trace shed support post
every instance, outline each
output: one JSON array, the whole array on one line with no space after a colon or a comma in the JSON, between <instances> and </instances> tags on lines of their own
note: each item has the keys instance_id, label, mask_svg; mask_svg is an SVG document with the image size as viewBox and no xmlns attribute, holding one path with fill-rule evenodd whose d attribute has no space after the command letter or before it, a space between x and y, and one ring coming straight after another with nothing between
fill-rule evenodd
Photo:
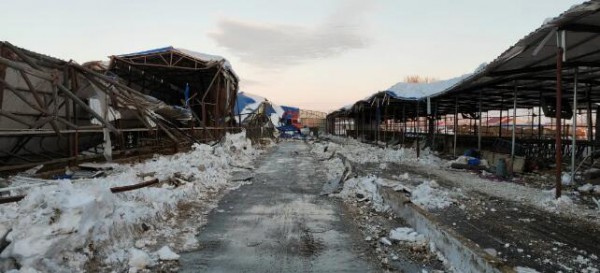
<instances>
[{"instance_id":1,"label":"shed support post","mask_svg":"<svg viewBox=\"0 0 600 273\"><path fill-rule=\"evenodd\" d=\"M406 124L405 107L405 103L403 103L402 110L402 121L403 125L402 138L402 146L405 147L405 143L406 131L407 128Z\"/></svg>"},{"instance_id":2,"label":"shed support post","mask_svg":"<svg viewBox=\"0 0 600 273\"><path fill-rule=\"evenodd\" d=\"M511 151L511 171L514 172L515 151L516 137L516 121L517 101L517 94L518 88L516 82L515 83L513 94L513 115L512 130Z\"/></svg>"},{"instance_id":3,"label":"shed support post","mask_svg":"<svg viewBox=\"0 0 600 273\"><path fill-rule=\"evenodd\" d=\"M592 115L591 94L591 83L588 87L586 91L587 105L586 113L587 129L587 139L591 144L591 149L592 150L588 151L591 155L595 150L595 146L593 142L593 130ZM589 157L591 158L591 162L593 165L593 157Z\"/></svg>"},{"instance_id":4,"label":"shed support post","mask_svg":"<svg viewBox=\"0 0 600 273\"><path fill-rule=\"evenodd\" d=\"M479 97L479 105L478 109L479 113L478 118L479 122L477 127L478 137L478 150L481 151L482 147L481 143L482 135L482 95L480 90Z\"/></svg>"},{"instance_id":5,"label":"shed support post","mask_svg":"<svg viewBox=\"0 0 600 273\"><path fill-rule=\"evenodd\" d=\"M538 107L538 139L542 139L543 133L543 129L541 120L542 118L542 107ZM542 100L542 92L540 91L539 101L541 102Z\"/></svg>"},{"instance_id":6,"label":"shed support post","mask_svg":"<svg viewBox=\"0 0 600 273\"><path fill-rule=\"evenodd\" d=\"M457 144L458 126L458 97L455 97L455 104L454 123L454 137L453 154L455 158L457 155Z\"/></svg>"},{"instance_id":7,"label":"shed support post","mask_svg":"<svg viewBox=\"0 0 600 273\"><path fill-rule=\"evenodd\" d=\"M574 76L573 99L573 107L572 127L573 129L572 134L572 138L571 161L571 177L570 181L573 185L575 174L576 152L577 148L576 144L577 132L577 103L578 81L578 68L575 68Z\"/></svg>"},{"instance_id":8,"label":"shed support post","mask_svg":"<svg viewBox=\"0 0 600 273\"><path fill-rule=\"evenodd\" d=\"M555 196L557 199L561 197L562 185L562 129L561 119L562 105L562 75L563 53L563 48L559 46L557 49L557 54L556 58L557 62L556 67L556 132L555 136L556 154L555 158L556 168L556 188L555 190L556 194ZM559 33L557 31L557 36Z\"/></svg>"},{"instance_id":9,"label":"shed support post","mask_svg":"<svg viewBox=\"0 0 600 273\"><path fill-rule=\"evenodd\" d=\"M419 101L417 100L416 110L415 114L417 131L416 138L416 153L418 159L420 156L420 127L419 108Z\"/></svg>"}]
</instances>

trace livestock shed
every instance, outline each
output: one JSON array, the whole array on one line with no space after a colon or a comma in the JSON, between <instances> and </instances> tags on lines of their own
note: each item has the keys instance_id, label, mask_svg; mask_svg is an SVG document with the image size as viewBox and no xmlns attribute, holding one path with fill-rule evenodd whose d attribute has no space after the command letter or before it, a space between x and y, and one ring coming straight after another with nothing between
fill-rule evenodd
<instances>
[{"instance_id":1,"label":"livestock shed","mask_svg":"<svg viewBox=\"0 0 600 273\"><path fill-rule=\"evenodd\" d=\"M514 163L519 155L533 160L552 161L556 168L557 197L560 196L563 157L570 157L570 172L574 171L585 160L591 160L600 143L597 133L600 128L598 120L600 96L600 1L588 1L571 8L557 17L545 21L540 27L524 37L494 60L470 74L446 81L424 84L400 84L328 115L328 132L335 134L341 134L358 138L365 141L414 145L419 152L424 143L434 149L458 155L461 148L473 147L508 153L510 162ZM415 88L428 91L414 93Z\"/></svg>"}]
</instances>

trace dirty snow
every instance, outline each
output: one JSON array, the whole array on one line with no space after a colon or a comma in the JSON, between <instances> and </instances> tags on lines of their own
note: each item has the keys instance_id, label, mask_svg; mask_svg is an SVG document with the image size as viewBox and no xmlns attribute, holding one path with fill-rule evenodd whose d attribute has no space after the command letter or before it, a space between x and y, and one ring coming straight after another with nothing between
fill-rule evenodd
<instances>
[{"instance_id":1,"label":"dirty snow","mask_svg":"<svg viewBox=\"0 0 600 273\"><path fill-rule=\"evenodd\" d=\"M531 268L526 267L522 267L518 266L520 267L515 267L515 271L518 273L540 273L536 270Z\"/></svg>"},{"instance_id":2,"label":"dirty snow","mask_svg":"<svg viewBox=\"0 0 600 273\"><path fill-rule=\"evenodd\" d=\"M445 190L440 189L438 184L435 181L431 180L422 183L412 190L410 200L415 204L423 208L428 210L443 209L448 207L453 204L455 200L451 198L449 192Z\"/></svg>"},{"instance_id":3,"label":"dirty snow","mask_svg":"<svg viewBox=\"0 0 600 273\"><path fill-rule=\"evenodd\" d=\"M169 213L174 213L176 206L181 202L203 198L208 194L233 186L229 181L232 163L239 166L249 166L260 152L253 148L249 140L242 134L228 134L220 144L214 147L201 144L194 144L191 151L167 156L156 155L153 159L134 165L119 165L111 175L86 182L63 180L56 184L20 190L27 197L19 202L0 206L0 225L13 229L6 237L10 244L0 255L3 258L14 258L22 266L20 272L35 270L46 272L62 272L74 268L82 268L86 261L98 253L106 258L106 262L126 262L129 256L133 268L142 268L142 264L148 265L144 255L133 247L133 238L140 233L140 226L151 226L155 223L166 220ZM149 187L127 192L112 194L108 188L139 183L145 178L157 178L163 183L157 187ZM143 247L156 242L142 242ZM127 254L121 249L129 249ZM176 180L177 184L167 182Z\"/></svg>"},{"instance_id":4,"label":"dirty snow","mask_svg":"<svg viewBox=\"0 0 600 273\"><path fill-rule=\"evenodd\" d=\"M449 168L449 161L443 160L430 151L426 150L421 153L421 158L416 158L415 150L390 147L386 149L363 143L352 138L347 138L327 135L331 142L314 143L312 151L318 158L327 158L334 152L343 156L357 164L374 163L378 164L385 163L393 163L410 167L414 172L428 174L434 177L442 178L447 182L451 183L453 187L463 190L467 196L470 192L478 192L507 200L525 204L546 211L597 223L600 223L600 199L598 208L592 208L575 203L573 193L568 190L563 190L563 198L555 201L553 193L526 185L521 185L514 183L497 182L482 178L478 175L463 171L459 171ZM596 188L600 194L600 188L593 187L590 192L595 194ZM589 185L582 189L590 191ZM322 149L328 147L327 152Z\"/></svg>"},{"instance_id":5,"label":"dirty snow","mask_svg":"<svg viewBox=\"0 0 600 273\"><path fill-rule=\"evenodd\" d=\"M413 228L405 227L400 227L394 229L390 231L389 238L394 241L401 241L421 244L426 242L424 235L417 233Z\"/></svg>"},{"instance_id":6,"label":"dirty snow","mask_svg":"<svg viewBox=\"0 0 600 273\"><path fill-rule=\"evenodd\" d=\"M382 181L380 178L373 176L368 176L366 177L359 177L350 179L345 182L342 191L338 194L333 194L330 196L340 197L344 199L357 199L363 201L370 201L374 209L379 212L387 210L388 208L379 192L378 193L378 188Z\"/></svg>"}]
</instances>

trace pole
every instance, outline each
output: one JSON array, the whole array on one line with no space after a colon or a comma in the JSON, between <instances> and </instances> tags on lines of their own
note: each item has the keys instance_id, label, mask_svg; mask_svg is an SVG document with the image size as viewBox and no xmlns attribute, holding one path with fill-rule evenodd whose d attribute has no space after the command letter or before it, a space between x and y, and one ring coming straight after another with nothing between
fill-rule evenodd
<instances>
[{"instance_id":1,"label":"pole","mask_svg":"<svg viewBox=\"0 0 600 273\"><path fill-rule=\"evenodd\" d=\"M504 97L502 97L501 102L500 111L499 128L499 138L502 138L502 121L503 113L503 109L502 109L504 101Z\"/></svg>"},{"instance_id":2,"label":"pole","mask_svg":"<svg viewBox=\"0 0 600 273\"><path fill-rule=\"evenodd\" d=\"M557 54L556 75L556 136L555 134L556 147L556 197L557 199L561 197L562 183L561 184L562 178L562 127L561 123L562 101L562 74L563 48L559 46L557 50Z\"/></svg>"},{"instance_id":3,"label":"pole","mask_svg":"<svg viewBox=\"0 0 600 273\"><path fill-rule=\"evenodd\" d=\"M402 112L403 131L402 138L402 145L404 148L405 144L406 131L407 127L406 125L405 108L406 103L403 103Z\"/></svg>"},{"instance_id":4,"label":"pole","mask_svg":"<svg viewBox=\"0 0 600 273\"><path fill-rule=\"evenodd\" d=\"M455 97L455 104L454 123L454 139L453 152L455 158L457 155L457 143L458 125L458 97Z\"/></svg>"},{"instance_id":5,"label":"pole","mask_svg":"<svg viewBox=\"0 0 600 273\"><path fill-rule=\"evenodd\" d=\"M572 120L573 118L572 125L573 129L572 136L572 145L571 166L571 177L570 181L572 185L574 181L575 172L576 154L577 120L577 102L578 80L578 68L575 68L573 93L574 91L573 100L573 115Z\"/></svg>"},{"instance_id":6,"label":"pole","mask_svg":"<svg viewBox=\"0 0 600 273\"><path fill-rule=\"evenodd\" d=\"M416 150L417 158L421 157L420 156L420 142L419 144L420 137L419 132L420 127L419 108L419 102L417 99L416 112L415 112L417 127L417 131L416 138L417 136L416 143Z\"/></svg>"},{"instance_id":7,"label":"pole","mask_svg":"<svg viewBox=\"0 0 600 273\"><path fill-rule=\"evenodd\" d=\"M512 131L511 152L511 171L514 172L515 148L516 136L516 118L517 98L517 92L518 88L516 82L515 82L513 98L513 116Z\"/></svg>"},{"instance_id":8,"label":"pole","mask_svg":"<svg viewBox=\"0 0 600 273\"><path fill-rule=\"evenodd\" d=\"M481 97L482 95L480 90L479 95L479 117L479 124L477 128L478 134L478 150L481 151L482 147L481 143L482 135L482 101Z\"/></svg>"},{"instance_id":9,"label":"pole","mask_svg":"<svg viewBox=\"0 0 600 273\"><path fill-rule=\"evenodd\" d=\"M591 88L593 87L589 83L587 91L586 89L587 107L586 115L587 127L587 139L590 144L591 148L590 153L593 153L595 149L595 146L592 141L593 141L592 113L591 98ZM593 159L591 156L591 162L593 165Z\"/></svg>"},{"instance_id":10,"label":"pole","mask_svg":"<svg viewBox=\"0 0 600 273\"><path fill-rule=\"evenodd\" d=\"M540 107L538 107L538 139L540 139L541 141L543 134L543 130L541 121L542 117L542 108ZM542 97L542 92L540 91L539 101L541 102L543 98Z\"/></svg>"}]
</instances>

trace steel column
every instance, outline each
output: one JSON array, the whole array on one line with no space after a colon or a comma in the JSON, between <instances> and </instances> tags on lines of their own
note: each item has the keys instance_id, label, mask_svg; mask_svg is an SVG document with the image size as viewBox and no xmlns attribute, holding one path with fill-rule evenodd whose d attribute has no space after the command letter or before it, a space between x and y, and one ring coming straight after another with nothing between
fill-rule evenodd
<instances>
[{"instance_id":1,"label":"steel column","mask_svg":"<svg viewBox=\"0 0 600 273\"><path fill-rule=\"evenodd\" d=\"M573 99L573 115L572 120L573 118L572 125L573 130L572 133L572 145L571 149L572 153L571 158L571 180L570 178L571 185L574 181L575 171L576 156L576 152L577 122L577 103L578 81L578 68L575 68L574 76Z\"/></svg>"},{"instance_id":2,"label":"steel column","mask_svg":"<svg viewBox=\"0 0 600 273\"><path fill-rule=\"evenodd\" d=\"M563 53L564 51L562 47L557 47L556 66L556 133L555 137L556 145L556 161L555 159L556 167L556 197L557 198L561 197L562 185L561 181L562 181L562 128L561 122L562 102L562 75Z\"/></svg>"}]
</instances>

